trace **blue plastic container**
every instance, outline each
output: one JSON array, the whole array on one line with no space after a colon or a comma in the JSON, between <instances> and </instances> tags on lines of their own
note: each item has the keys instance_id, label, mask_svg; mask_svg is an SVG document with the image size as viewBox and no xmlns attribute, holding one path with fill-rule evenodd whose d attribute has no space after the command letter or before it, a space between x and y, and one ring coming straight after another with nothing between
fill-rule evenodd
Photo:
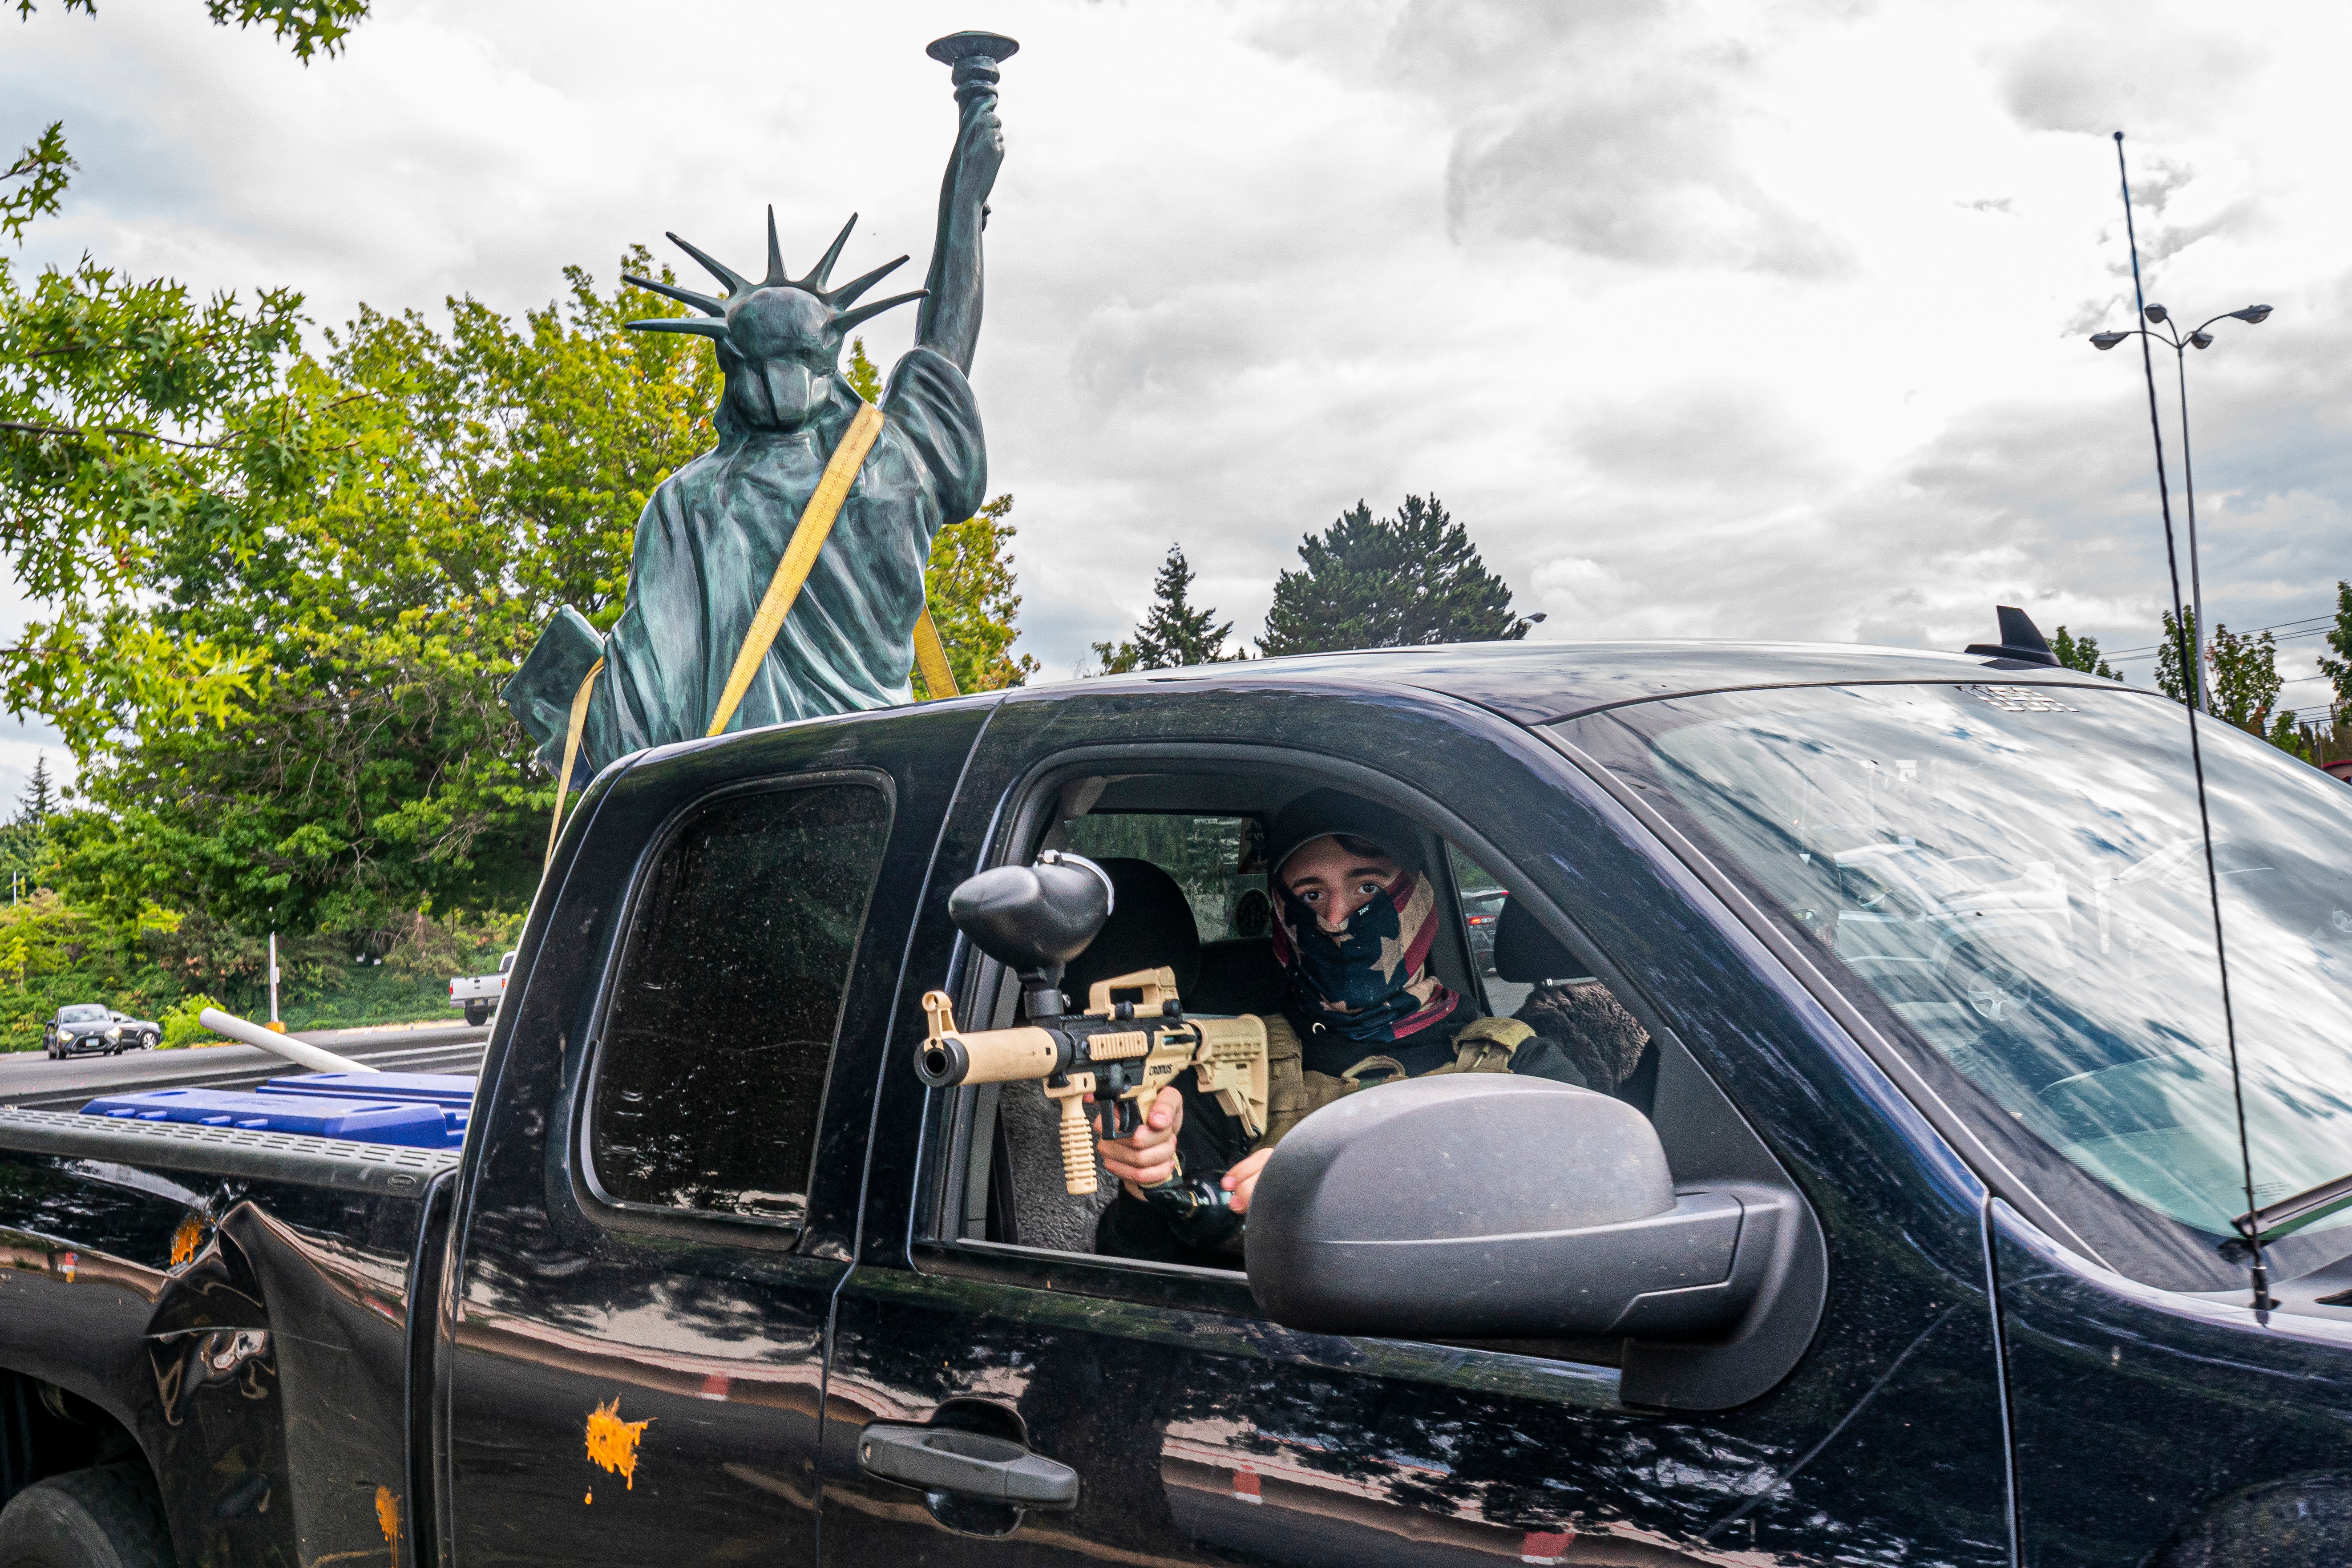
<instances>
[{"instance_id":1,"label":"blue plastic container","mask_svg":"<svg viewBox=\"0 0 2352 1568\"><path fill-rule=\"evenodd\" d=\"M425 1101L195 1089L165 1089L96 1098L85 1104L81 1113L112 1119L164 1121L289 1133L421 1148L454 1148L462 1144L466 1113Z\"/></svg>"},{"instance_id":2,"label":"blue plastic container","mask_svg":"<svg viewBox=\"0 0 2352 1568\"><path fill-rule=\"evenodd\" d=\"M416 1101L436 1104L448 1110L469 1111L476 1093L477 1079L472 1076L412 1073L380 1072L372 1074L315 1073L270 1079L256 1092L377 1100Z\"/></svg>"}]
</instances>

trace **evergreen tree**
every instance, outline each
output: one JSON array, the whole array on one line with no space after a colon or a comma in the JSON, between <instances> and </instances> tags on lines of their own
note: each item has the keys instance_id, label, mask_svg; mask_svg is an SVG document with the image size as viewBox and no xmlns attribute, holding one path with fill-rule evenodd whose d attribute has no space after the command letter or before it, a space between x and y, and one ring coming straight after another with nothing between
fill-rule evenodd
<instances>
[{"instance_id":1,"label":"evergreen tree","mask_svg":"<svg viewBox=\"0 0 2352 1568\"><path fill-rule=\"evenodd\" d=\"M2194 646L2196 621L2194 608L2184 608L2179 618L2168 611L2162 616L2162 634L2157 652L2156 680L2158 689L2177 701L2186 704L2192 700L2193 693L2189 683L2184 679L2183 647Z\"/></svg>"},{"instance_id":2,"label":"evergreen tree","mask_svg":"<svg viewBox=\"0 0 2352 1568\"><path fill-rule=\"evenodd\" d=\"M1133 643L1138 668L1166 668L1223 661L1231 657L1223 647L1234 623L1216 624L1213 608L1193 606L1189 594L1196 576L1180 545L1172 544L1155 579L1153 605L1137 629Z\"/></svg>"},{"instance_id":3,"label":"evergreen tree","mask_svg":"<svg viewBox=\"0 0 2352 1568\"><path fill-rule=\"evenodd\" d=\"M1487 569L1462 525L1453 521L1437 497L1408 496L1394 517L1375 519L1364 502L1340 516L1321 536L1307 535L1299 547L1301 568L1280 574L1259 649L1266 656L1525 637L1531 623L1511 612L1509 587Z\"/></svg>"},{"instance_id":4,"label":"evergreen tree","mask_svg":"<svg viewBox=\"0 0 2352 1568\"><path fill-rule=\"evenodd\" d=\"M20 800L16 824L38 829L46 826L57 805L52 782L46 765L46 752L37 753L36 763Z\"/></svg>"},{"instance_id":5,"label":"evergreen tree","mask_svg":"<svg viewBox=\"0 0 2352 1568\"><path fill-rule=\"evenodd\" d=\"M2112 668L2102 656L2096 638L2087 635L2078 638L2070 636L2067 627L2061 624L2052 640L2052 650L2063 667L2118 681L2123 679L2122 675Z\"/></svg>"}]
</instances>

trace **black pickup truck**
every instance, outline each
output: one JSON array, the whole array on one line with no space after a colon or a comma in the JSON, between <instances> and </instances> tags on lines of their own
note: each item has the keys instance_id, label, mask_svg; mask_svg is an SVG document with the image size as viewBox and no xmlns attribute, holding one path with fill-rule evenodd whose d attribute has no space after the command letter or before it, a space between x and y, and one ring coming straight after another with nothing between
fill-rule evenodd
<instances>
[{"instance_id":1,"label":"black pickup truck","mask_svg":"<svg viewBox=\"0 0 2352 1568\"><path fill-rule=\"evenodd\" d=\"M460 1150L405 1147L121 1116L0 1109L0 1568L498 1568L501 1565L1409 1563L2341 1564L2352 1552L2352 793L2244 734L2207 723L2213 882L2179 705L2035 663L1851 647L1656 645L1447 647L1223 666L1017 690L742 733L625 758L586 791L532 909ZM1584 1089L1528 1079L1412 1079L1340 1100L1298 1125L1262 1178L1244 1270L1139 1261L1094 1250L1102 1203L1066 1192L1044 1097L1029 1083L929 1089L914 1069L932 987L972 1025L1013 1023L1018 984L948 918L963 879L1062 848L1105 865L1128 890L1066 984L1163 963L1195 1013L1271 1013L1283 1000L1265 928L1264 825L1316 788L1352 792L1412 817L1447 922L1432 958L1445 983L1504 1014L1602 985L1646 1033L1637 1058ZM1507 888L1487 976L1460 919L1463 888ZM2254 1240L2275 1301L2254 1305Z\"/></svg>"}]
</instances>

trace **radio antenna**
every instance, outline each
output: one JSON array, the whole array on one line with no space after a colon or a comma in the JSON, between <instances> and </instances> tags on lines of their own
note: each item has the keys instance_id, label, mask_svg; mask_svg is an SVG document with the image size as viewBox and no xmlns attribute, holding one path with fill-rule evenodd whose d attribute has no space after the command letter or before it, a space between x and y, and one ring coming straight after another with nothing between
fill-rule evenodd
<instances>
[{"instance_id":1,"label":"radio antenna","mask_svg":"<svg viewBox=\"0 0 2352 1568\"><path fill-rule=\"evenodd\" d=\"M2244 1093L2231 1000L2215 857L2196 704L2187 700L2190 748L2216 949L2225 1034L2248 1218L2240 1227L2251 1250L2252 1307L2265 1313L2278 1305L2270 1293L2252 1178ZM2204 628L2199 627L2195 642L2183 612L2179 568L2148 333L2145 331L2146 303L2124 150L2125 133L2114 132L2135 289L2136 324L2141 341L2169 576L2175 635L2186 691L2197 691L2202 676L2194 650Z\"/></svg>"}]
</instances>

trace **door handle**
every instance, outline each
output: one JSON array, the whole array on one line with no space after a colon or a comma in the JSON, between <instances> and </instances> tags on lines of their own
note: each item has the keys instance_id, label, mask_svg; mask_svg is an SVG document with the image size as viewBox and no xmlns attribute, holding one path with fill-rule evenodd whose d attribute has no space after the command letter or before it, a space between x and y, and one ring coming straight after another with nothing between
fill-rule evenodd
<instances>
[{"instance_id":1,"label":"door handle","mask_svg":"<svg viewBox=\"0 0 2352 1568\"><path fill-rule=\"evenodd\" d=\"M1003 1438L953 1428L873 1424L861 1430L857 1452L862 1469L879 1478L933 1491L1055 1510L1075 1509L1079 1494L1079 1477L1074 1469Z\"/></svg>"}]
</instances>

